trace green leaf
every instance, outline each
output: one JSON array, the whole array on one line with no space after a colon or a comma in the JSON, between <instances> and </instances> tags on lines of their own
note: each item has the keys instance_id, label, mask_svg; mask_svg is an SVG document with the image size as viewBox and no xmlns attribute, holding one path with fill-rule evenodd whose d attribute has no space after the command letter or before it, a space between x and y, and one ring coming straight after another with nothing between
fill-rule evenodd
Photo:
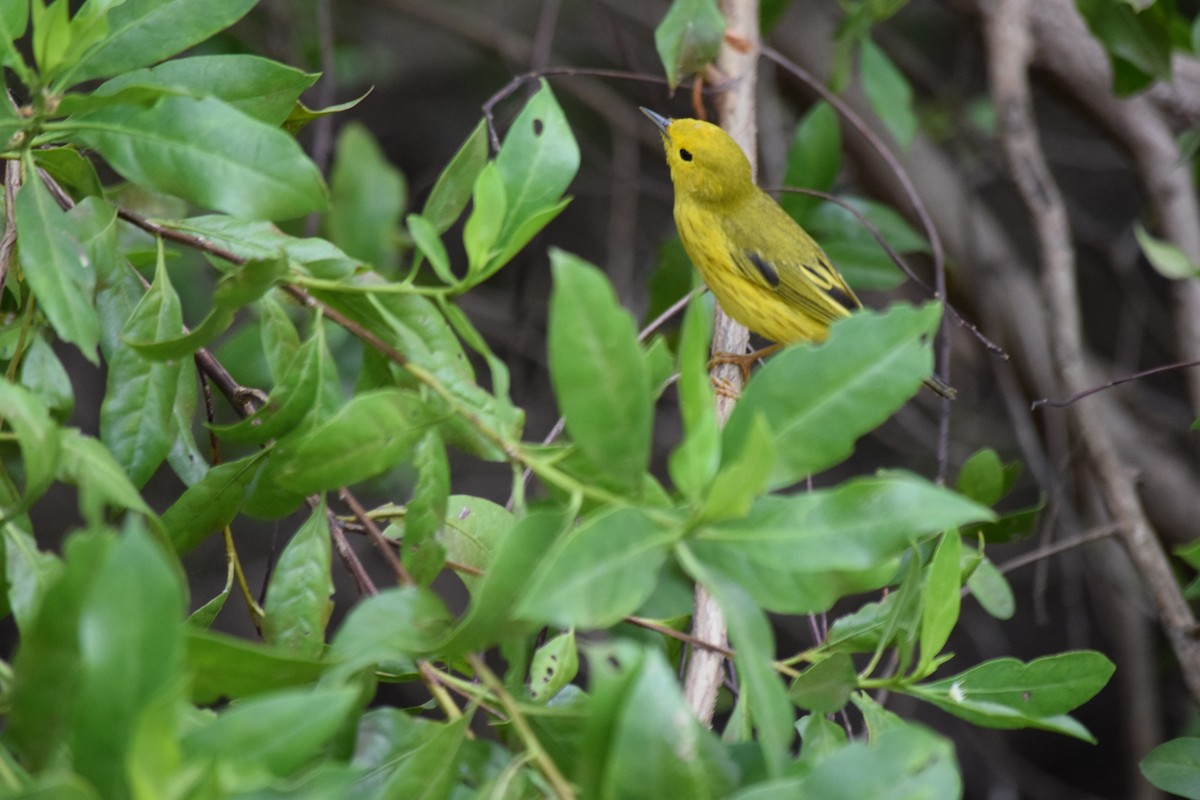
<instances>
[{"instance_id":1,"label":"green leaf","mask_svg":"<svg viewBox=\"0 0 1200 800\"><path fill-rule=\"evenodd\" d=\"M847 733L843 727L829 718L816 713L811 713L801 718L795 725L802 741L800 762L810 767L824 760L830 755L847 745Z\"/></svg>"},{"instance_id":2,"label":"green leaf","mask_svg":"<svg viewBox=\"0 0 1200 800\"><path fill-rule=\"evenodd\" d=\"M851 701L862 714L867 730L869 742L874 742L885 731L909 727L910 723L878 703L868 693L859 691L852 694Z\"/></svg>"},{"instance_id":3,"label":"green leaf","mask_svg":"<svg viewBox=\"0 0 1200 800\"><path fill-rule=\"evenodd\" d=\"M433 730L429 736L395 767L387 781L380 790L378 797L415 798L422 800L444 800L451 796L459 777L459 762L468 731L469 719L465 717L450 723L429 725Z\"/></svg>"},{"instance_id":4,"label":"green leaf","mask_svg":"<svg viewBox=\"0 0 1200 800\"><path fill-rule=\"evenodd\" d=\"M17 192L14 204L15 221L20 234L19 259L24 276L42 311L46 315L59 338L75 344L91 362L98 365L99 318L93 301L96 273L89 265L69 218L59 207L34 170L32 163L27 161L25 167L28 177Z\"/></svg>"},{"instance_id":5,"label":"green leaf","mask_svg":"<svg viewBox=\"0 0 1200 800\"><path fill-rule=\"evenodd\" d=\"M633 318L620 306L607 279L597 269L574 256L556 249L551 252L554 285L550 300L548 342L551 380L571 438L594 465L603 470L607 484L634 491L640 486L649 456L652 411L650 391ZM603 391L596 390L602 382Z\"/></svg>"},{"instance_id":6,"label":"green leaf","mask_svg":"<svg viewBox=\"0 0 1200 800\"><path fill-rule=\"evenodd\" d=\"M514 440L519 438L524 416L505 396L498 396L484 390L476 381L471 363L445 317L431 301L418 295L396 295L367 296L314 290L313 294L359 324L373 331L412 362L431 372L461 405L471 409L478 423L483 423L502 437ZM445 441L487 460L505 460L505 455L492 439L484 436L460 414L452 413L441 400L434 398L429 401L433 407L443 410L446 418L442 431ZM416 381L399 372L398 377L402 385L416 387Z\"/></svg>"},{"instance_id":7,"label":"green leaf","mask_svg":"<svg viewBox=\"0 0 1200 800\"><path fill-rule=\"evenodd\" d=\"M90 160L73 147L50 147L34 150L33 156L36 164L47 171L73 197L79 199L87 197L103 198L103 188L95 167ZM79 231L81 242L86 238L83 230ZM3 137L3 123L0 121L0 137ZM78 217L78 213L68 215Z\"/></svg>"},{"instance_id":8,"label":"green leaf","mask_svg":"<svg viewBox=\"0 0 1200 800\"><path fill-rule=\"evenodd\" d=\"M417 444L414 454L414 465L418 472L417 482L404 516L403 561L411 576L421 585L429 585L445 565L446 549L436 538L445 518L450 486L450 473L444 445L438 431L432 430Z\"/></svg>"},{"instance_id":9,"label":"green leaf","mask_svg":"<svg viewBox=\"0 0 1200 800\"><path fill-rule=\"evenodd\" d=\"M257 694L270 693L289 686L303 686L313 683L321 676L327 665L320 661L292 656L276 648L191 626L186 626L186 664L192 678L191 689L193 702L207 706L222 698L233 699Z\"/></svg>"},{"instance_id":10,"label":"green leaf","mask_svg":"<svg viewBox=\"0 0 1200 800\"><path fill-rule=\"evenodd\" d=\"M105 796L121 796L127 792L126 756L140 713L181 680L184 651L182 633L184 594L177 571L166 560L161 549L133 524L113 547L108 559L98 566L79 617L80 678L76 712L71 728L70 744L74 768Z\"/></svg>"},{"instance_id":11,"label":"green leaf","mask_svg":"<svg viewBox=\"0 0 1200 800\"><path fill-rule=\"evenodd\" d=\"M331 550L329 526L324 502L320 502L281 553L270 580L264 605L263 634L265 641L299 657L317 657L324 651L324 633L333 605L331 599L334 589L331 576Z\"/></svg>"},{"instance_id":12,"label":"green leaf","mask_svg":"<svg viewBox=\"0 0 1200 800\"><path fill-rule=\"evenodd\" d=\"M574 631L570 630L551 639L537 649L533 657L529 673L529 694L532 699L543 703L555 697L561 689L570 683L578 673L579 661Z\"/></svg>"},{"instance_id":13,"label":"green leaf","mask_svg":"<svg viewBox=\"0 0 1200 800\"><path fill-rule=\"evenodd\" d=\"M321 383L333 368L324 335L324 326L317 324L312 335L292 356L286 365L280 365L283 370L265 405L250 417L228 426L211 425L211 429L220 437L233 441L260 444L274 438L279 438L301 426L307 418L316 424L317 401Z\"/></svg>"},{"instance_id":14,"label":"green leaf","mask_svg":"<svg viewBox=\"0 0 1200 800\"><path fill-rule=\"evenodd\" d=\"M254 302L260 298L272 287L283 280L287 272L288 264L286 258L279 257L266 259L251 259L224 274L218 282L213 293L213 302L217 307L231 311L239 309Z\"/></svg>"},{"instance_id":15,"label":"green leaf","mask_svg":"<svg viewBox=\"0 0 1200 800\"><path fill-rule=\"evenodd\" d=\"M153 361L144 358L134 347L119 347L108 356L107 388L100 412L100 437L136 487L144 486L168 454L175 439L172 421L183 362L177 360ZM179 298L170 282L164 261L160 256L154 282L133 311L122 330L122 337L130 340L157 341L178 337L184 326Z\"/></svg>"},{"instance_id":16,"label":"green leaf","mask_svg":"<svg viewBox=\"0 0 1200 800\"><path fill-rule=\"evenodd\" d=\"M74 405L75 396L68 373L50 345L41 334L33 334L22 359L20 370L19 383L29 389L37 398L54 416L55 420L64 421L70 418Z\"/></svg>"},{"instance_id":17,"label":"green leaf","mask_svg":"<svg viewBox=\"0 0 1200 800\"><path fill-rule=\"evenodd\" d=\"M20 633L26 636L48 589L59 575L61 563L53 553L39 550L27 516L14 514L17 498L6 481L0 481L0 507L6 515L5 521L0 524L0 537L2 537L3 575L8 590L2 602L11 613Z\"/></svg>"},{"instance_id":18,"label":"green leaf","mask_svg":"<svg viewBox=\"0 0 1200 800\"><path fill-rule=\"evenodd\" d=\"M910 800L914 798L959 798L963 793L952 742L917 725L906 725L903 729L886 731L869 743L854 742L832 754L803 775L756 785L733 796L737 800L766 800L773 797L819 798L823 800Z\"/></svg>"},{"instance_id":19,"label":"green leaf","mask_svg":"<svg viewBox=\"0 0 1200 800\"><path fill-rule=\"evenodd\" d=\"M1193 263L1184 251L1172 242L1156 238L1147 232L1141 223L1134 223L1134 234L1139 245L1150 264L1165 278L1173 280L1181 280L1196 277L1200 272L1200 266Z\"/></svg>"},{"instance_id":20,"label":"green leaf","mask_svg":"<svg viewBox=\"0 0 1200 800\"><path fill-rule=\"evenodd\" d=\"M45 407L32 392L23 387L0 378L0 408L4 409L4 422L16 435L16 440L21 452L25 483L21 508L26 508L44 492L54 480L58 470L61 455L60 430L54 423ZM7 514L17 509L5 509Z\"/></svg>"},{"instance_id":21,"label":"green leaf","mask_svg":"<svg viewBox=\"0 0 1200 800\"><path fill-rule=\"evenodd\" d=\"M1015 600L1012 589L1004 576L985 555L972 572L967 582L967 586L982 608L990 615L997 619L1006 620L1011 619L1015 612Z\"/></svg>"},{"instance_id":22,"label":"green leaf","mask_svg":"<svg viewBox=\"0 0 1200 800\"><path fill-rule=\"evenodd\" d=\"M69 85L90 79L114 75L161 61L205 40L241 19L255 4L255 0L126 0L113 8L108 15L108 35L84 55L69 73Z\"/></svg>"},{"instance_id":23,"label":"green leaf","mask_svg":"<svg viewBox=\"0 0 1200 800\"><path fill-rule=\"evenodd\" d=\"M665 71L672 92L684 78L697 74L716 57L725 35L725 20L714 0L673 0L669 10L655 30L655 46Z\"/></svg>"},{"instance_id":24,"label":"green leaf","mask_svg":"<svg viewBox=\"0 0 1200 800\"><path fill-rule=\"evenodd\" d=\"M328 741L337 733L359 701L359 690L353 686L286 690L239 702L223 712L208 724L188 730L182 741L184 752L192 759L219 759L222 764L264 769L277 777L287 776L315 758Z\"/></svg>"},{"instance_id":25,"label":"green leaf","mask_svg":"<svg viewBox=\"0 0 1200 800\"><path fill-rule=\"evenodd\" d=\"M1114 87L1118 94L1129 94L1144 87L1153 80L1169 78L1171 71L1170 57L1171 42L1165 9L1148 9L1140 13L1126 3L1103 0L1076 0L1076 5L1094 36L1103 43L1113 65Z\"/></svg>"},{"instance_id":26,"label":"green leaf","mask_svg":"<svg viewBox=\"0 0 1200 800\"><path fill-rule=\"evenodd\" d=\"M6 739L32 770L45 768L63 752L79 697L78 689L83 669L80 654L79 620L90 589L116 540L110 536L74 535L64 545L65 570L55 568L45 579L40 605L32 619L20 618L22 638L14 660L9 714L6 729ZM14 539L11 523L5 526L6 559L11 570Z\"/></svg>"},{"instance_id":27,"label":"green leaf","mask_svg":"<svg viewBox=\"0 0 1200 800\"><path fill-rule=\"evenodd\" d=\"M318 79L319 73L307 73L276 61L248 54L220 54L173 59L151 68L126 72L106 82L96 89L92 96L104 97L114 95L131 87L155 87L174 90L196 97L212 96L269 125L278 126L288 117L300 95Z\"/></svg>"},{"instance_id":28,"label":"green leaf","mask_svg":"<svg viewBox=\"0 0 1200 800\"><path fill-rule=\"evenodd\" d=\"M1192 800L1200 800L1200 738L1188 737L1181 737L1163 743L1156 747L1139 763L1139 767L1146 780L1161 790Z\"/></svg>"},{"instance_id":29,"label":"green leaf","mask_svg":"<svg viewBox=\"0 0 1200 800\"><path fill-rule=\"evenodd\" d=\"M30 4L27 0L1 0L0 5L0 66L11 66L17 71L23 82L27 82L29 71L20 52L15 43L23 37L28 27Z\"/></svg>"},{"instance_id":30,"label":"green leaf","mask_svg":"<svg viewBox=\"0 0 1200 800\"><path fill-rule=\"evenodd\" d=\"M989 448L984 448L972 454L963 465L959 472L955 485L957 491L984 505L993 506L1005 495L1006 484L1004 467L996 451Z\"/></svg>"},{"instance_id":31,"label":"green leaf","mask_svg":"<svg viewBox=\"0 0 1200 800\"><path fill-rule=\"evenodd\" d=\"M416 657L432 651L445 637L451 622L451 617L439 597L427 588L409 586L382 591L355 605L337 631L330 648L330 660L341 664L344 670L351 671L384 661Z\"/></svg>"},{"instance_id":32,"label":"green leaf","mask_svg":"<svg viewBox=\"0 0 1200 800\"><path fill-rule=\"evenodd\" d=\"M87 436L74 429L64 430L61 438L62 452L58 479L76 485L79 490L79 503L82 514L89 523L99 526L105 522L105 509L112 507L136 511L150 518L157 527L156 517L110 453L98 440Z\"/></svg>"},{"instance_id":33,"label":"green leaf","mask_svg":"<svg viewBox=\"0 0 1200 800\"><path fill-rule=\"evenodd\" d=\"M745 446L755 418L762 414L774 434L776 457L770 486L786 486L840 462L852 453L855 440L887 418L920 388L922 380L930 374L932 362L929 340L940 318L940 305L930 304L917 308L899 304L882 313L861 312L833 324L828 342L820 346L805 344L791 347L774 357L751 379L724 430L723 464L734 460Z\"/></svg>"},{"instance_id":34,"label":"green leaf","mask_svg":"<svg viewBox=\"0 0 1200 800\"><path fill-rule=\"evenodd\" d=\"M945 645L959 617L961 598L961 575L962 541L957 529L951 528L944 533L930 563L925 587L920 636L920 662L919 671L932 671L933 661Z\"/></svg>"},{"instance_id":35,"label":"green leaf","mask_svg":"<svg viewBox=\"0 0 1200 800\"><path fill-rule=\"evenodd\" d=\"M422 209L420 216L429 221L438 234L444 233L462 213L471 197L476 180L487 161L488 152L487 129L484 121L480 121L439 176Z\"/></svg>"},{"instance_id":36,"label":"green leaf","mask_svg":"<svg viewBox=\"0 0 1200 800\"><path fill-rule=\"evenodd\" d=\"M1092 737L1082 726L1064 714L1090 699L1106 685L1115 668L1105 656L1093 651L1073 651L1024 663L1012 658L993 659L957 675L934 682L912 686L910 693L974 724L998 728L1032 727L1055 731L1091 741Z\"/></svg>"},{"instance_id":37,"label":"green leaf","mask_svg":"<svg viewBox=\"0 0 1200 800\"><path fill-rule=\"evenodd\" d=\"M507 201L503 181L494 160L483 167L476 178L472 195L472 210L463 229L463 241L468 261L468 275L484 274L499 247L499 239L507 211Z\"/></svg>"},{"instance_id":38,"label":"green leaf","mask_svg":"<svg viewBox=\"0 0 1200 800\"><path fill-rule=\"evenodd\" d=\"M704 499L699 519L710 521L743 517L748 513L756 499L766 491L774 458L774 452L771 431L761 416L750 429L746 445L739 456L723 465L714 479Z\"/></svg>"},{"instance_id":39,"label":"green leaf","mask_svg":"<svg viewBox=\"0 0 1200 800\"><path fill-rule=\"evenodd\" d=\"M452 495L447 500L446 517L442 525L440 540L445 548L447 559L485 573L490 569L497 546L507 535L516 522L514 515L502 506L484 498L461 495ZM459 577L473 594L479 578L462 572Z\"/></svg>"},{"instance_id":40,"label":"green leaf","mask_svg":"<svg viewBox=\"0 0 1200 800\"><path fill-rule=\"evenodd\" d=\"M712 332L713 314L706 304L695 301L690 303L684 317L679 348L680 377L678 383L680 410L684 431L684 438L670 456L668 463L671 479L691 504L699 504L711 484L719 466L720 431L716 420L713 388L706 368Z\"/></svg>"},{"instance_id":41,"label":"green leaf","mask_svg":"<svg viewBox=\"0 0 1200 800\"><path fill-rule=\"evenodd\" d=\"M525 594L516 611L518 616L538 622L552 623L563 627L600 628L610 626L636 610L653 592L659 570L668 556L670 543L679 535L676 531L659 527L643 512L633 507L600 510L558 542L528 578Z\"/></svg>"},{"instance_id":42,"label":"green leaf","mask_svg":"<svg viewBox=\"0 0 1200 800\"><path fill-rule=\"evenodd\" d=\"M67 0L53 0L49 4L43 3L32 4L32 47L34 58L41 73L54 74L62 63L65 55L72 44L72 29L69 16L69 5Z\"/></svg>"},{"instance_id":43,"label":"green leaf","mask_svg":"<svg viewBox=\"0 0 1200 800\"><path fill-rule=\"evenodd\" d=\"M858 677L850 655L845 653L835 653L829 657L814 664L793 681L788 694L797 705L818 715L832 714L842 709L850 699L851 694L857 686Z\"/></svg>"},{"instance_id":44,"label":"green leaf","mask_svg":"<svg viewBox=\"0 0 1200 800\"><path fill-rule=\"evenodd\" d=\"M189 487L164 513L162 519L170 540L177 552L186 554L210 534L227 526L237 514L246 496L248 488L266 455L263 451L242 459L217 465L211 468L200 481Z\"/></svg>"},{"instance_id":45,"label":"green leaf","mask_svg":"<svg viewBox=\"0 0 1200 800\"><path fill-rule=\"evenodd\" d=\"M121 106L103 109L73 119L76 140L100 153L123 177L162 192L176 195L199 206L217 209L238 216L272 220L292 218L323 208L326 202L321 176L293 138L283 132L252 117L215 98L169 97L148 108Z\"/></svg>"},{"instance_id":46,"label":"green leaf","mask_svg":"<svg viewBox=\"0 0 1200 800\"><path fill-rule=\"evenodd\" d=\"M868 36L861 40L859 66L863 90L872 108L884 124L902 150L911 143L917 128L917 120L913 105L913 92L908 80L885 53Z\"/></svg>"},{"instance_id":47,"label":"green leaf","mask_svg":"<svg viewBox=\"0 0 1200 800\"><path fill-rule=\"evenodd\" d=\"M458 281L451 268L450 261L446 248L433 224L423 216L415 214L409 214L406 219L406 225L414 243L423 257L427 259L439 280L448 285L455 285Z\"/></svg>"},{"instance_id":48,"label":"green leaf","mask_svg":"<svg viewBox=\"0 0 1200 800\"><path fill-rule=\"evenodd\" d=\"M188 625L203 629L211 628L213 623L223 608L234 586L235 574L234 565L231 559L227 564L226 583L221 591L190 614L187 618Z\"/></svg>"},{"instance_id":49,"label":"green leaf","mask_svg":"<svg viewBox=\"0 0 1200 800\"><path fill-rule=\"evenodd\" d=\"M331 201L326 223L329 238L348 254L386 271L394 268L397 260L397 235L407 192L406 182L401 172L390 163L369 130L360 123L350 122L342 128L337 141L330 183Z\"/></svg>"},{"instance_id":50,"label":"green leaf","mask_svg":"<svg viewBox=\"0 0 1200 800\"><path fill-rule=\"evenodd\" d=\"M580 783L593 788L596 797L643 799L671 797L704 798L725 797L734 784L736 769L730 756L712 732L700 725L686 704L673 671L659 651L650 649L642 650L628 644L599 648L589 654L589 681L593 686L592 712L585 724Z\"/></svg>"},{"instance_id":51,"label":"green leaf","mask_svg":"<svg viewBox=\"0 0 1200 800\"><path fill-rule=\"evenodd\" d=\"M772 778L782 774L792 744L794 716L783 685L774 669L775 640L765 613L755 602L744 586L713 569L692 551L693 541L677 546L676 552L684 569L713 594L725 615L741 686L742 697L746 699L768 773Z\"/></svg>"},{"instance_id":52,"label":"green leaf","mask_svg":"<svg viewBox=\"0 0 1200 800\"><path fill-rule=\"evenodd\" d=\"M357 483L379 474L405 460L416 444L436 422L425 403L415 395L394 389L385 389L359 395L351 400L333 417L303 436L278 442L272 452L250 500L251 514L271 516L288 513L300 497Z\"/></svg>"},{"instance_id":53,"label":"green leaf","mask_svg":"<svg viewBox=\"0 0 1200 800\"><path fill-rule=\"evenodd\" d=\"M580 151L566 119L545 79L541 79L539 89L529 100L513 122L494 161L496 170L504 187L506 206L504 222L498 240L498 247L503 250L512 242L524 239L518 246L522 246L533 234L527 230L521 231L527 221L552 209L556 215L562 197L579 168ZM538 227L542 227L550 219L545 219Z\"/></svg>"},{"instance_id":54,"label":"green leaf","mask_svg":"<svg viewBox=\"0 0 1200 800\"><path fill-rule=\"evenodd\" d=\"M438 649L443 653L459 653L480 651L497 643L528 633L534 626L517 618L513 608L529 593L530 573L546 556L547 551L564 529L566 523L561 513L547 511L534 511L519 521L500 538L485 574L478 582L473 592L468 613L460 620L452 634Z\"/></svg>"},{"instance_id":55,"label":"green leaf","mask_svg":"<svg viewBox=\"0 0 1200 800\"><path fill-rule=\"evenodd\" d=\"M881 587L893 578L900 556L914 543L933 533L977 519L988 519L992 512L946 489L939 488L918 477L901 473L884 474L877 477L850 480L834 488L787 496L761 497L747 517L715 523L700 529L688 543L693 553L711 569L742 585L766 610L788 613L825 611L840 596Z\"/></svg>"},{"instance_id":56,"label":"green leaf","mask_svg":"<svg viewBox=\"0 0 1200 800\"><path fill-rule=\"evenodd\" d=\"M826 192L831 191L841 166L841 138L837 115L827 102L821 101L814 105L798 122L788 151L784 185ZM785 193L779 198L780 205L802 225L807 225L812 213L824 202L818 197L795 193Z\"/></svg>"},{"instance_id":57,"label":"green leaf","mask_svg":"<svg viewBox=\"0 0 1200 800\"><path fill-rule=\"evenodd\" d=\"M293 136L297 135L311 122L322 117L339 114L354 108L360 103L373 91L373 86L358 97L351 100L317 109L310 108L302 102L297 102L283 124L283 129Z\"/></svg>"}]
</instances>

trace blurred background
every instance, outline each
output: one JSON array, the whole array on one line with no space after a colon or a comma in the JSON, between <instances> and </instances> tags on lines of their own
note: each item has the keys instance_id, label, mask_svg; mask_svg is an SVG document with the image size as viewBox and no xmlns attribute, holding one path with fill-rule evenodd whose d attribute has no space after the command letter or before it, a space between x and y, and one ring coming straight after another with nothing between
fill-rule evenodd
<instances>
[{"instance_id":1,"label":"blurred background","mask_svg":"<svg viewBox=\"0 0 1200 800\"><path fill-rule=\"evenodd\" d=\"M958 400L947 409L924 393L858 447L855 457L817 484L894 467L937 476L939 418L949 413L946 471L950 484L968 456L983 447L1022 467L1003 510L1042 508L988 553L1012 583L1016 604L1013 618L999 621L968 600L953 643L953 670L1006 654L1025 660L1070 648L1096 648L1117 662L1116 678L1076 715L1100 740L1095 746L1047 733L984 731L898 697L888 706L955 739L969 798L1153 798L1136 765L1152 746L1195 727L1195 714L1146 586L1114 533L1103 474L1092 461L1068 410L1032 402L1067 399L1055 350L1063 314L1047 300L1034 224L1008 173L991 92L983 9L988 0L915 0L891 4L843 0L764 2L769 28L763 40L822 80L833 80L847 101L881 134L909 173L945 247L949 300L1009 355L1001 358L953 320L943 324ZM367 132L400 178L402 213L419 209L441 170L480 120L484 104L518 75L555 66L578 70L548 77L584 154L571 205L497 276L463 298L461 304L512 372L512 400L527 411L526 440L543 439L558 418L546 370L545 335L551 245L573 252L605 269L625 307L646 321L693 287L694 276L675 239L669 182L657 131L636 111L640 104L674 116L695 116L689 82L672 94L663 81L653 33L670 5L663 0L266 0L249 17L205 48L254 52L324 75L304 99L315 108L367 96L347 113L320 119L302 133L302 142L328 175L336 171L339 141ZM1155 79L1128 98L1113 94L1111 62L1069 1L1035 3L1032 87L1040 143L1065 202L1071 231L1084 370L1095 384L1200 356L1200 311L1194 279L1169 280L1153 268L1136 241L1136 226L1176 245L1195 263L1200 244L1190 152L1175 146L1200 114L1200 71L1193 56L1175 51L1171 82ZM1172 369L1079 401L1093 405L1156 537L1168 551L1193 541L1200 516L1200 482L1192 424L1200 401L1200 371ZM765 188L784 185L794 131L817 98L810 87L764 59L759 71L759 181ZM832 191L890 207L909 224L907 262L929 282L934 264L897 179L857 132L842 123L842 163ZM863 94L856 44L868 35L911 85L915 127L908 142L898 142ZM928 293L902 276L860 233L863 246L830 250L869 306L928 299ZM452 464L453 490L506 502L511 483L508 468L463 457ZM223 548L215 540L188 557L195 574L212 576L213 586L194 585L194 606L218 592L225 575ZM659 405L657 465L680 436L674 396L668 391ZM238 336L253 332L233 331L216 352L244 384L255 385L254 365L239 365ZM807 620L776 619L782 653L811 645ZM412 258L398 224L397 237L371 256L386 275ZM495 106L501 134L537 83L527 83ZM286 521L264 528L257 574L261 580L275 531L291 531ZM220 620L226 628L249 632L245 611L231 602ZM334 221L314 219L307 229L338 240ZM643 81L587 74L596 68L641 73ZM1184 559L1173 560L1181 583L1195 575ZM1178 2L1171 13L1189 19L1197 4ZM378 486L377 503L393 498L391 487ZM96 420L76 420L94 433Z\"/></svg>"}]
</instances>

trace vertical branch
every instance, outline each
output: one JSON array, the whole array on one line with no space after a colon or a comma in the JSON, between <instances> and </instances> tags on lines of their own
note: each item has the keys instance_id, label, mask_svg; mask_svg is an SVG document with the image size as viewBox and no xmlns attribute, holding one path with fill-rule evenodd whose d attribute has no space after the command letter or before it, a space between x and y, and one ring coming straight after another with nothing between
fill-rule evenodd
<instances>
[{"instance_id":1,"label":"vertical branch","mask_svg":"<svg viewBox=\"0 0 1200 800\"><path fill-rule=\"evenodd\" d=\"M1083 391L1093 382L1085 361L1074 255L1064 202L1040 148L1026 74L1033 50L1029 26L1030 0L998 0L982 4L992 94L999 112L1002 141L1011 172L1032 219L1042 264L1044 293L1051 327L1052 356L1068 393ZM1200 642L1196 637L1196 620L1180 591L1164 551L1143 510L1132 481L1120 459L1101 403L1087 400L1070 407L1072 427L1080 437L1090 467L1097 477L1108 513L1114 518L1128 553L1154 599L1161 625L1180 663L1184 679L1193 699L1200 701Z\"/></svg>"},{"instance_id":2,"label":"vertical branch","mask_svg":"<svg viewBox=\"0 0 1200 800\"><path fill-rule=\"evenodd\" d=\"M733 47L727 39L718 56L717 65L727 78L730 88L718 96L716 103L720 124L738 143L750 158L752 173L756 171L756 123L755 110L759 7L758 0L722 0L721 7L726 19L728 33L749 44L748 48ZM710 650L693 649L688 665L684 688L689 705L703 723L710 726L722 677L724 657ZM697 584L692 634L699 639L723 646L727 638L726 623L718 605L703 587ZM712 345L712 353L744 353L749 345L748 330L730 318L717 306ZM743 380L740 369L734 364L717 364L713 370L713 376L740 390ZM723 425L731 413L736 402L733 397L717 394L716 411L719 424Z\"/></svg>"},{"instance_id":3,"label":"vertical branch","mask_svg":"<svg viewBox=\"0 0 1200 800\"><path fill-rule=\"evenodd\" d=\"M14 158L6 162L4 172L5 222L5 227L3 235L0 239L0 296L2 296L8 272L11 264L17 237L14 212L14 203L16 191L20 181L20 162Z\"/></svg>"}]
</instances>

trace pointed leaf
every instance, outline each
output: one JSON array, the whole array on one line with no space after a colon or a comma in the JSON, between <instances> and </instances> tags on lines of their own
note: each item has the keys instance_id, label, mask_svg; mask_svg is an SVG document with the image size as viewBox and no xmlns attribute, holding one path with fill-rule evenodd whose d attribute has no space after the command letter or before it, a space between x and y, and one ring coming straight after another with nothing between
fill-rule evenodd
<instances>
[{"instance_id":1,"label":"pointed leaf","mask_svg":"<svg viewBox=\"0 0 1200 800\"><path fill-rule=\"evenodd\" d=\"M301 657L317 657L324 651L324 633L332 607L331 548L329 526L325 504L321 501L297 531L282 552L271 576L264 605L263 634L265 641Z\"/></svg>"},{"instance_id":2,"label":"pointed leaf","mask_svg":"<svg viewBox=\"0 0 1200 800\"><path fill-rule=\"evenodd\" d=\"M918 309L899 304L882 313L859 313L833 324L829 341L820 346L796 345L774 357L750 381L724 431L724 463L733 460L745 445L748 432L756 416L763 415L774 434L777 453L771 486L785 486L839 462L851 454L856 439L882 422L916 392L933 367L929 339L940 318L940 307L933 303Z\"/></svg>"},{"instance_id":3,"label":"pointed leaf","mask_svg":"<svg viewBox=\"0 0 1200 800\"><path fill-rule=\"evenodd\" d=\"M108 15L109 34L87 53L70 72L71 83L78 83L88 79L109 76L161 61L207 39L236 22L255 5L255 0L127 0L112 9Z\"/></svg>"},{"instance_id":4,"label":"pointed leaf","mask_svg":"<svg viewBox=\"0 0 1200 800\"><path fill-rule=\"evenodd\" d=\"M123 177L160 191L173 194L199 205L239 216L272 220L292 218L323 208L325 204L324 188L317 169L291 137L213 97L197 98L170 96L147 108L115 105L74 119L77 140L100 153Z\"/></svg>"},{"instance_id":5,"label":"pointed leaf","mask_svg":"<svg viewBox=\"0 0 1200 800\"><path fill-rule=\"evenodd\" d=\"M665 561L677 532L658 527L639 509L601 510L559 541L528 579L526 592L515 613L527 619L568 627L597 628L609 626L637 609L653 592L660 567Z\"/></svg>"},{"instance_id":6,"label":"pointed leaf","mask_svg":"<svg viewBox=\"0 0 1200 800\"><path fill-rule=\"evenodd\" d=\"M73 226L35 173L22 184L16 195L14 209L19 239L19 255L22 271L41 309L60 338L76 345L91 362L98 363L99 318L94 303L93 294L97 276L74 233ZM27 164L27 172L33 172L32 165Z\"/></svg>"},{"instance_id":7,"label":"pointed leaf","mask_svg":"<svg viewBox=\"0 0 1200 800\"><path fill-rule=\"evenodd\" d=\"M329 238L349 255L362 260L386 272L394 267L397 259L397 234L407 194L407 184L402 173L386 158L378 143L365 126L351 121L342 128L337 141L330 185L331 205L325 222Z\"/></svg>"},{"instance_id":8,"label":"pointed leaf","mask_svg":"<svg viewBox=\"0 0 1200 800\"><path fill-rule=\"evenodd\" d=\"M506 199L506 211L502 228L497 240L498 249L503 250L514 240L528 241L533 233L520 231L531 217L541 216L540 228L561 209L560 200L578 171L580 152L569 125L547 82L542 79L538 90L529 100L512 124L494 161L496 170L503 185Z\"/></svg>"},{"instance_id":9,"label":"pointed leaf","mask_svg":"<svg viewBox=\"0 0 1200 800\"><path fill-rule=\"evenodd\" d=\"M673 0L671 7L655 30L655 45L672 91L685 78L696 74L715 58L725 35L725 20L714 0Z\"/></svg>"},{"instance_id":10,"label":"pointed leaf","mask_svg":"<svg viewBox=\"0 0 1200 800\"><path fill-rule=\"evenodd\" d=\"M606 483L634 490L641 484L649 455L652 410L648 381L632 317L620 307L608 281L597 269L564 251L554 250L551 254L554 284L550 302L548 341L551 378L570 436L594 465L604 470ZM603 381L604 391L597 391L598 381Z\"/></svg>"},{"instance_id":11,"label":"pointed leaf","mask_svg":"<svg viewBox=\"0 0 1200 800\"><path fill-rule=\"evenodd\" d=\"M487 161L488 150L486 125L482 120L474 129L439 176L421 212L421 216L430 222L438 234L444 233L462 213L471 197L476 178Z\"/></svg>"},{"instance_id":12,"label":"pointed leaf","mask_svg":"<svg viewBox=\"0 0 1200 800\"><path fill-rule=\"evenodd\" d=\"M100 431L102 441L122 466L135 486L143 487L167 455L175 439L171 423L183 364L180 360L149 361L132 347L120 347L109 355L106 393L101 408ZM156 341L178 337L184 326L179 298L170 282L164 261L160 259L153 284L133 311L121 333L129 340Z\"/></svg>"}]
</instances>

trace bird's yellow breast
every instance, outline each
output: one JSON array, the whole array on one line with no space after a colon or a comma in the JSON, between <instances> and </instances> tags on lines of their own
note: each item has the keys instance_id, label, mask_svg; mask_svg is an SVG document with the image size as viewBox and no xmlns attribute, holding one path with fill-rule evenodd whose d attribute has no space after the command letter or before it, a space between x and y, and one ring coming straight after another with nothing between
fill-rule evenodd
<instances>
[{"instance_id":1,"label":"bird's yellow breast","mask_svg":"<svg viewBox=\"0 0 1200 800\"><path fill-rule=\"evenodd\" d=\"M807 315L804 310L789 303L773 290L742 277L731 257L731 243L727 242L718 216L696 204L675 203L675 220L685 251L707 285L728 315L755 333L774 342L785 344L801 341L823 341L828 333L828 325Z\"/></svg>"}]
</instances>

